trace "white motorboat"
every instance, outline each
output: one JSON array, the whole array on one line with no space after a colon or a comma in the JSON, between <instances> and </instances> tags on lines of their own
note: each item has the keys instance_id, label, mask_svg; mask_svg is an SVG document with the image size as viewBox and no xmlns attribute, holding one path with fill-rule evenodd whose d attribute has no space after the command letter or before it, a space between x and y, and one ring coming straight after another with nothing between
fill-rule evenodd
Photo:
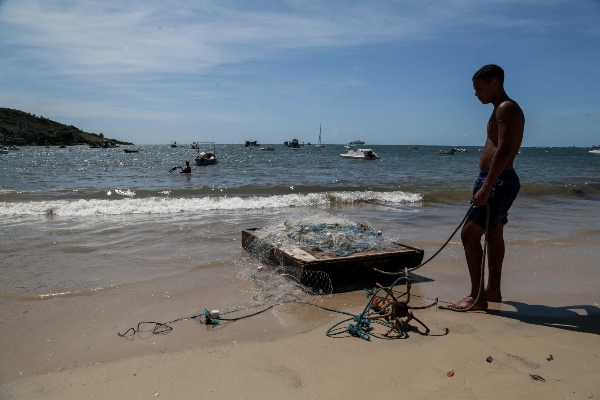
<instances>
[{"instance_id":1,"label":"white motorboat","mask_svg":"<svg viewBox=\"0 0 600 400\"><path fill-rule=\"evenodd\" d=\"M589 153L595 155L600 155L600 149L593 149L595 150L590 150Z\"/></svg>"},{"instance_id":2,"label":"white motorboat","mask_svg":"<svg viewBox=\"0 0 600 400\"><path fill-rule=\"evenodd\" d=\"M371 149L361 149L355 150L349 149L346 153L340 154L342 158L357 159L372 160L381 158Z\"/></svg>"},{"instance_id":3,"label":"white motorboat","mask_svg":"<svg viewBox=\"0 0 600 400\"><path fill-rule=\"evenodd\" d=\"M213 165L217 163L217 157L215 151L215 142L197 142L198 148L199 149L205 146L209 146L209 151L199 151L198 155L195 158L195 162L197 166Z\"/></svg>"}]
</instances>

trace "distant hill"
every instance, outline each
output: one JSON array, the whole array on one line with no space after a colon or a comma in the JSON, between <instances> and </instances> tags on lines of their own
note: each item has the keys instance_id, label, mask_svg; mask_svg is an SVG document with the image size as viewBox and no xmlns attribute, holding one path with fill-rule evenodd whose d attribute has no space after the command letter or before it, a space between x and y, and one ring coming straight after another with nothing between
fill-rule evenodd
<instances>
[{"instance_id":1,"label":"distant hill","mask_svg":"<svg viewBox=\"0 0 600 400\"><path fill-rule=\"evenodd\" d=\"M58 145L62 143L67 145L84 144L95 142L99 143L106 142L118 144L131 144L133 143L123 142L115 139L105 138L102 133L97 134L86 132L72 125L66 125L43 117L17 110L6 108L0 108L0 144L13 144L21 146L28 145Z\"/></svg>"}]
</instances>

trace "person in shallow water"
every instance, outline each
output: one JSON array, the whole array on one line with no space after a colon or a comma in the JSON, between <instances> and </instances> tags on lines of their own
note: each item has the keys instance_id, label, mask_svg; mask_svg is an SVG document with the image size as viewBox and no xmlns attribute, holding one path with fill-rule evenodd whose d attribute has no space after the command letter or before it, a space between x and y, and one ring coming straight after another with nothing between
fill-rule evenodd
<instances>
[{"instance_id":1,"label":"person in shallow water","mask_svg":"<svg viewBox=\"0 0 600 400\"><path fill-rule=\"evenodd\" d=\"M188 173L188 174L192 172L189 162L190 161L186 161L185 164L186 164L184 168L182 168L180 173Z\"/></svg>"},{"instance_id":2,"label":"person in shallow water","mask_svg":"<svg viewBox=\"0 0 600 400\"><path fill-rule=\"evenodd\" d=\"M448 305L448 309L463 310L470 308L474 310L486 310L489 302L500 302L502 298L500 285L502 268L505 251L503 232L504 225L508 222L507 213L517 195L520 188L519 178L513 168L513 163L521 145L524 131L525 119L523 111L515 101L508 97L504 89L504 71L499 66L491 64L483 67L475 73L472 79L476 97L484 104L493 104L493 111L487 125L487 137L479 163L480 174L474 185L472 202L473 206L468 215L468 219L462 229L461 236L471 281L471 293L459 301ZM489 204L488 241L488 266L489 270L487 286L475 305L480 286L483 251L481 239L485 232L487 208L485 204Z\"/></svg>"}]
</instances>

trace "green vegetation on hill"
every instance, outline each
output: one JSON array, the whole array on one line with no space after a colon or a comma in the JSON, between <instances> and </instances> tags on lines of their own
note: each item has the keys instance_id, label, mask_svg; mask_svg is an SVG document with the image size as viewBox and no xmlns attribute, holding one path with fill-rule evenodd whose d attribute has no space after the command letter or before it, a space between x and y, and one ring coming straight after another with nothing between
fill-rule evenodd
<instances>
[{"instance_id":1,"label":"green vegetation on hill","mask_svg":"<svg viewBox=\"0 0 600 400\"><path fill-rule=\"evenodd\" d=\"M118 144L131 144L133 143L123 142L114 139L105 138L102 133L97 134L85 132L78 128L72 125L65 125L60 123L46 118L21 111L7 108L0 108L0 144L13 144L21 146L28 145L58 145L63 143L67 145L96 143L108 142Z\"/></svg>"}]
</instances>

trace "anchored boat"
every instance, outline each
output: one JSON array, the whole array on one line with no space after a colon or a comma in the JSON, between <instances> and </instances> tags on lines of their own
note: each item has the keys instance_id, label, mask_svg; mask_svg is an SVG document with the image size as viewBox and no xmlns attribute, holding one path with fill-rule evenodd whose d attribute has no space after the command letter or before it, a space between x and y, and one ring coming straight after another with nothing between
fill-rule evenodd
<instances>
[{"instance_id":1,"label":"anchored boat","mask_svg":"<svg viewBox=\"0 0 600 400\"><path fill-rule=\"evenodd\" d=\"M320 123L320 128L319 135L318 144L315 145L315 147L319 147L322 148L326 147L324 143L322 143L321 138L321 125Z\"/></svg>"},{"instance_id":2,"label":"anchored boat","mask_svg":"<svg viewBox=\"0 0 600 400\"><path fill-rule=\"evenodd\" d=\"M346 153L340 154L342 158L357 159L372 160L381 158L372 150L370 149L357 149L359 150L348 149Z\"/></svg>"},{"instance_id":3,"label":"anchored boat","mask_svg":"<svg viewBox=\"0 0 600 400\"><path fill-rule=\"evenodd\" d=\"M198 147L199 151L198 155L194 159L197 166L202 166L213 165L217 163L217 157L215 151L215 142L196 142ZM208 151L200 151L204 147L208 147Z\"/></svg>"}]
</instances>

